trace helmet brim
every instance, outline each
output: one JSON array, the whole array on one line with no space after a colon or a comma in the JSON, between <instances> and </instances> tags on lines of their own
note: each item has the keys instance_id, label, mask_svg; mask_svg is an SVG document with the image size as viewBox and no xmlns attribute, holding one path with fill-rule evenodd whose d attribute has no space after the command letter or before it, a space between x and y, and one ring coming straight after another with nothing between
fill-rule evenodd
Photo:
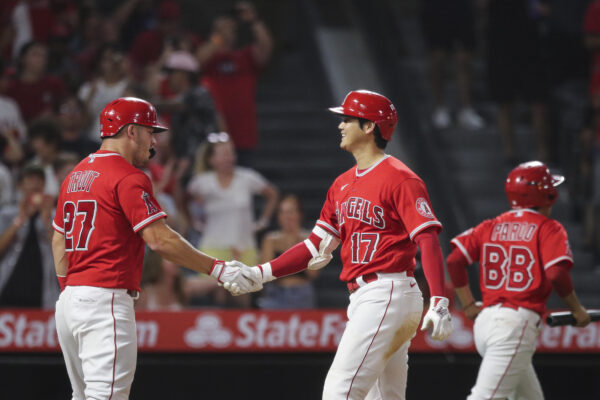
<instances>
[{"instance_id":1,"label":"helmet brim","mask_svg":"<svg viewBox=\"0 0 600 400\"><path fill-rule=\"evenodd\" d=\"M151 126L153 129L153 133L160 133L168 130L170 128L160 125L153 125Z\"/></svg>"},{"instance_id":2,"label":"helmet brim","mask_svg":"<svg viewBox=\"0 0 600 400\"><path fill-rule=\"evenodd\" d=\"M345 115L346 114L344 108L340 106L341 107L332 107L328 108L329 111L333 113L341 115Z\"/></svg>"},{"instance_id":3,"label":"helmet brim","mask_svg":"<svg viewBox=\"0 0 600 400\"><path fill-rule=\"evenodd\" d=\"M555 188L556 187L563 183L565 179L564 176L560 175L552 175L552 184Z\"/></svg>"}]
</instances>

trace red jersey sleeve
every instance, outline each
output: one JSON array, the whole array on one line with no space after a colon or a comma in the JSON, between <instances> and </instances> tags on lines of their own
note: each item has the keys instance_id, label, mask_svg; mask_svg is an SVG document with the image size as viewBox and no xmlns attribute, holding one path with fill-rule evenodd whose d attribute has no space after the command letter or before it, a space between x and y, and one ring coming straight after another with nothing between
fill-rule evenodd
<instances>
[{"instance_id":1,"label":"red jersey sleeve","mask_svg":"<svg viewBox=\"0 0 600 400\"><path fill-rule=\"evenodd\" d=\"M324 204L321 211L320 216L316 223L316 225L322 228L339 238L340 234L338 224L335 202L333 198L333 192L335 185L333 185L329 190Z\"/></svg>"},{"instance_id":2,"label":"red jersey sleeve","mask_svg":"<svg viewBox=\"0 0 600 400\"><path fill-rule=\"evenodd\" d=\"M477 227L468 229L451 240L451 248L457 248L467 261L469 265L479 260L480 252L480 244L478 232L481 230L480 226L486 223L485 221Z\"/></svg>"},{"instance_id":3,"label":"red jersey sleeve","mask_svg":"<svg viewBox=\"0 0 600 400\"><path fill-rule=\"evenodd\" d=\"M539 234L540 260L545 270L554 265L560 262L564 266L569 269L573 266L573 258L568 239L568 236L565 229L558 221L550 220L539 228L540 229Z\"/></svg>"},{"instance_id":4,"label":"red jersey sleeve","mask_svg":"<svg viewBox=\"0 0 600 400\"><path fill-rule=\"evenodd\" d=\"M442 225L433 214L426 188L423 182L418 179L410 178L402 182L396 189L393 194L395 203L400 217L411 240L420 232L429 227L434 227L438 233L441 229Z\"/></svg>"},{"instance_id":5,"label":"red jersey sleeve","mask_svg":"<svg viewBox=\"0 0 600 400\"><path fill-rule=\"evenodd\" d=\"M134 231L137 232L154 221L167 216L165 212L161 210L160 206L154 197L150 180L144 173L141 172L129 175L120 181L117 186L117 191L118 201L122 209L125 216L132 226Z\"/></svg>"},{"instance_id":6,"label":"red jersey sleeve","mask_svg":"<svg viewBox=\"0 0 600 400\"><path fill-rule=\"evenodd\" d=\"M590 4L587 10L584 21L584 32L590 34L600 34L600 1L595 1Z\"/></svg>"},{"instance_id":7,"label":"red jersey sleeve","mask_svg":"<svg viewBox=\"0 0 600 400\"><path fill-rule=\"evenodd\" d=\"M55 214L52 225L54 230L64 235L64 227L63 206L63 194L62 196L63 191L62 188L61 188L57 203Z\"/></svg>"}]
</instances>

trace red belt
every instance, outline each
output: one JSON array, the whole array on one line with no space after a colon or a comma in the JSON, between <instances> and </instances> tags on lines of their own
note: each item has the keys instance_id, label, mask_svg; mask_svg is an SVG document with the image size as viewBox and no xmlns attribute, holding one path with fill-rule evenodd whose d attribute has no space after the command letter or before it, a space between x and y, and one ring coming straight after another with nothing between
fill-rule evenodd
<instances>
[{"instance_id":1,"label":"red belt","mask_svg":"<svg viewBox=\"0 0 600 400\"><path fill-rule=\"evenodd\" d=\"M378 277L377 273L373 272L372 273L368 273L364 275L362 275L362 280L366 283L372 282L377 280L379 278ZM347 281L347 286L350 293L352 293L360 287L360 285L356 282L356 278L355 278L348 282Z\"/></svg>"},{"instance_id":2,"label":"red belt","mask_svg":"<svg viewBox=\"0 0 600 400\"><path fill-rule=\"evenodd\" d=\"M501 306L500 307L510 308L511 309L518 310L519 308L519 306L517 306L511 303L505 302L501 302L503 303L497 303Z\"/></svg>"}]
</instances>

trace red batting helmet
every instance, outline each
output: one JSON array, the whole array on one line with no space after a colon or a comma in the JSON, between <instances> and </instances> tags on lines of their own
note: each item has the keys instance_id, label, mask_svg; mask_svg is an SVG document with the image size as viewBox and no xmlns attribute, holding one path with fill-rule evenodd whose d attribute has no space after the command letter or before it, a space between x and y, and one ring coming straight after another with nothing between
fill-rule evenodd
<instances>
[{"instance_id":1,"label":"red batting helmet","mask_svg":"<svg viewBox=\"0 0 600 400\"><path fill-rule=\"evenodd\" d=\"M391 139L393 132L398 120L396 109L389 99L384 96L374 92L365 90L357 90L348 93L340 107L333 107L328 109L333 113L365 119L375 122L379 129L383 138L388 141Z\"/></svg>"},{"instance_id":2,"label":"red batting helmet","mask_svg":"<svg viewBox=\"0 0 600 400\"><path fill-rule=\"evenodd\" d=\"M564 177L560 175L552 175L547 167L544 163L537 161L530 161L519 165L510 172L505 183L505 192L512 208L521 208L544 207L552 206L558 197L558 192L556 187L564 181Z\"/></svg>"},{"instance_id":3,"label":"red batting helmet","mask_svg":"<svg viewBox=\"0 0 600 400\"><path fill-rule=\"evenodd\" d=\"M101 130L100 134L102 138L109 137L116 135L122 127L128 124L134 124L141 125L153 128L155 133L161 132L167 130L168 128L160 124L157 119L157 114L153 105L146 101L135 97L123 97L115 100L106 105L100 115Z\"/></svg>"}]
</instances>

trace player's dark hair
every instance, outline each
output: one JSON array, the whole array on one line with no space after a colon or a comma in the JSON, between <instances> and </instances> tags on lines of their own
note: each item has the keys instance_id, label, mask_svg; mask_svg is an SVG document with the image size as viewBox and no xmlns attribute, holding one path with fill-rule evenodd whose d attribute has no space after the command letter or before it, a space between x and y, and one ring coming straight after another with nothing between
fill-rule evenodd
<instances>
[{"instance_id":1,"label":"player's dark hair","mask_svg":"<svg viewBox=\"0 0 600 400\"><path fill-rule=\"evenodd\" d=\"M19 170L17 179L20 184L26 177L36 176L45 182L45 175L44 168L38 163L33 162L27 164Z\"/></svg>"},{"instance_id":2,"label":"player's dark hair","mask_svg":"<svg viewBox=\"0 0 600 400\"><path fill-rule=\"evenodd\" d=\"M388 143L388 141L384 139L383 138L380 131L380 130L376 123L373 132L373 134L376 146L380 149L385 149ZM363 118L358 118L359 124L362 130L364 124L368 122L374 122Z\"/></svg>"}]
</instances>

